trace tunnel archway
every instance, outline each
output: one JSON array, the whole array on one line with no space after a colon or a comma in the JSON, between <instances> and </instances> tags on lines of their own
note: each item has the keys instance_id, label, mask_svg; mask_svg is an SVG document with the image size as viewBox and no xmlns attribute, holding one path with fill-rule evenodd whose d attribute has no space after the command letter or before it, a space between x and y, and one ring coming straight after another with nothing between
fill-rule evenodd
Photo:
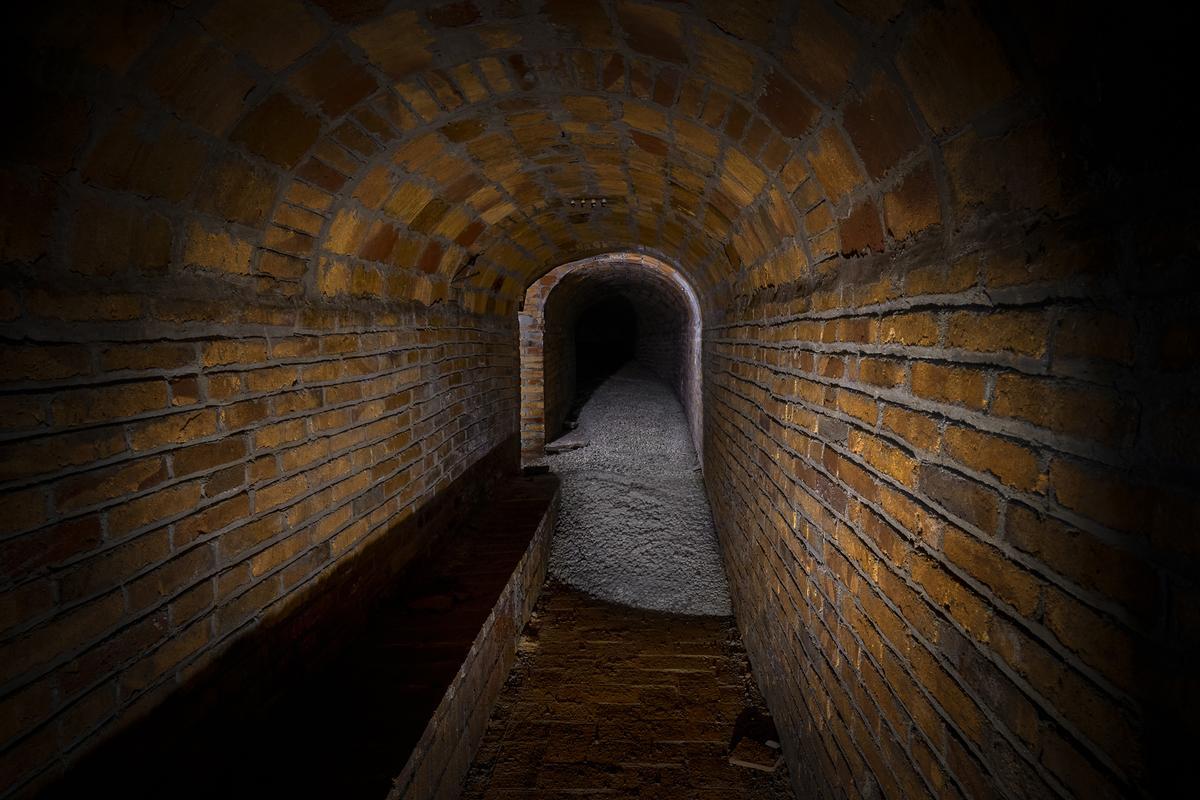
<instances>
[{"instance_id":1,"label":"tunnel archway","mask_svg":"<svg viewBox=\"0 0 1200 800\"><path fill-rule=\"evenodd\" d=\"M2 391L2 699L12 721L0 746L9 794L35 793L204 670L251 646L269 622L322 619L295 609L332 596L327 582L344 569L365 569L345 595L356 602L418 560L519 456L521 385L514 311L530 283L569 258L652 247L687 275L704 315L703 399L690 418L731 571L735 606L799 787L812 795L1139 796L1163 787L1188 756L1169 734L1200 714L1195 678L1200 576L1193 533L1200 521L1194 194L1185 136L1130 110L1172 106L1164 61L1192 51L1138 37L1193 29L1162 16L1025 2L812 0L459 2L235 0L186 3L61 1L30 8L10 55L17 110L0 172Z\"/></svg>"},{"instance_id":2,"label":"tunnel archway","mask_svg":"<svg viewBox=\"0 0 1200 800\"><path fill-rule=\"evenodd\" d=\"M559 434L578 392L576 327L584 313L602 301L618 298L629 304L636 327L631 354L670 385L682 403L697 453L701 452L701 311L696 293L677 268L649 254L620 252L585 258L559 266L528 287L520 315L522 388L522 458L528 460L540 457L543 445Z\"/></svg>"}]
</instances>

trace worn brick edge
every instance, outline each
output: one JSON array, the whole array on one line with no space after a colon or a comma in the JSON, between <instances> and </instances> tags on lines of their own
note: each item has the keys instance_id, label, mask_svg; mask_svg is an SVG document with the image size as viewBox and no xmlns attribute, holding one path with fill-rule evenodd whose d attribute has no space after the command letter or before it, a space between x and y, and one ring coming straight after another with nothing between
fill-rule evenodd
<instances>
[{"instance_id":1,"label":"worn brick edge","mask_svg":"<svg viewBox=\"0 0 1200 800\"><path fill-rule=\"evenodd\" d=\"M474 756L482 741L491 710L515 661L519 637L529 619L545 581L551 535L555 526L560 490L557 486L524 553L476 637L461 666L449 686L388 795L388 800L450 799L458 796Z\"/></svg>"}]
</instances>

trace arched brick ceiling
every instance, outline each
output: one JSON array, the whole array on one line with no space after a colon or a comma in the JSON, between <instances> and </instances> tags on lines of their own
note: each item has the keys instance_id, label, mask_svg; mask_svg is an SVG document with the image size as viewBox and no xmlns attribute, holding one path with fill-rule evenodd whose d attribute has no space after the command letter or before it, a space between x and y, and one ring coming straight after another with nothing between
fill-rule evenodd
<instances>
[{"instance_id":1,"label":"arched brick ceiling","mask_svg":"<svg viewBox=\"0 0 1200 800\"><path fill-rule=\"evenodd\" d=\"M1017 96L1017 79L993 35L968 7L904 9L898 0L718 0L688 3L468 0L447 4L353 0L220 0L176 8L155 3L81 4L46 21L31 45L42 53L41 129L57 132L29 144L31 169L6 174L7 192L33 195L21 219L30 230L5 233L4 254L31 261L48 251L72 272L105 277L121 264L150 275L210 272L268 294L458 301L474 310L510 311L532 279L574 257L619 249L654 252L684 268L710 308L759 287L789 283L854 254L883 250L941 222L954 201L988 201L992 185L965 183L954 164L983 150L969 122ZM1031 208L1045 204L1056 188L1037 184L1011 194ZM46 244L63 224L70 228L68 253ZM580 212L569 201L597 196L607 204ZM1030 157L1040 158L1042 137L1033 136Z\"/></svg>"},{"instance_id":2,"label":"arched brick ceiling","mask_svg":"<svg viewBox=\"0 0 1200 800\"><path fill-rule=\"evenodd\" d=\"M623 297L631 303L637 314L640 323L664 330L686 330L690 316L687 298L682 287L666 275L634 261L616 261L604 263L589 264L564 276L550 292L546 300L545 316L548 325L571 325L587 308L615 296Z\"/></svg>"}]
</instances>

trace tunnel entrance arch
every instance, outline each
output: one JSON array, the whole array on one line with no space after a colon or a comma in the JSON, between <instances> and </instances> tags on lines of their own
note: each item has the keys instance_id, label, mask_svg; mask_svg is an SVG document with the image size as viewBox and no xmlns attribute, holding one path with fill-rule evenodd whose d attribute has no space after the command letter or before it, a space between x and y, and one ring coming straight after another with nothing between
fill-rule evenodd
<instances>
[{"instance_id":1,"label":"tunnel entrance arch","mask_svg":"<svg viewBox=\"0 0 1200 800\"><path fill-rule=\"evenodd\" d=\"M599 300L623 295L632 300L639 319L638 356L669 382L683 406L693 444L699 457L702 445L701 370L701 310L696 292L678 269L663 260L644 253L616 252L579 259L559 266L528 286L520 315L521 425L521 455L523 464L541 457L545 444L560 433L574 397L577 379L572 331L580 316L589 310L589 298Z\"/></svg>"}]
</instances>

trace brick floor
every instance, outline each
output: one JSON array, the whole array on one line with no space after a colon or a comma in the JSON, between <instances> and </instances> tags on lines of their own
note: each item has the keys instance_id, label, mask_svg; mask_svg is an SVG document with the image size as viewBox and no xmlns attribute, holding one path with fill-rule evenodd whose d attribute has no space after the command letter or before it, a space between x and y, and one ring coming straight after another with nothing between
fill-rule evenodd
<instances>
[{"instance_id":1,"label":"brick floor","mask_svg":"<svg viewBox=\"0 0 1200 800\"><path fill-rule=\"evenodd\" d=\"M731 743L747 719L766 714L750 675L748 661L732 618L683 616L634 609L602 602L561 584L549 583L521 640L518 659L491 717L485 738L467 779L463 800L597 796L627 798L791 798L785 765L771 774L728 764Z\"/></svg>"}]
</instances>

